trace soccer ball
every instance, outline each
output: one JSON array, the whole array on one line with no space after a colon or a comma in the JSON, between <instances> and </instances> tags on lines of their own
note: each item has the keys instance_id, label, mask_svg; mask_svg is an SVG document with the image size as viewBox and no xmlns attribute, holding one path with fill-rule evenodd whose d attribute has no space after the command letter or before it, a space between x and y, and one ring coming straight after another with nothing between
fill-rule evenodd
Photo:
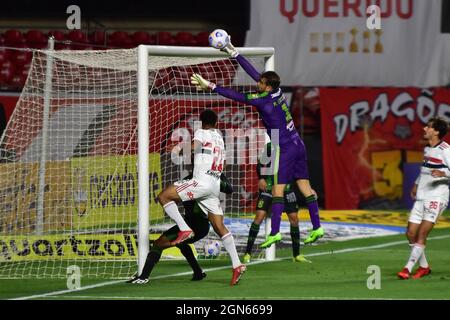
<instances>
[{"instance_id":1,"label":"soccer ball","mask_svg":"<svg viewBox=\"0 0 450 320\"><path fill-rule=\"evenodd\" d=\"M219 241L213 240L211 241L207 241L204 246L204 251L205 257L217 257L220 253L221 248L221 244Z\"/></svg>"},{"instance_id":2,"label":"soccer ball","mask_svg":"<svg viewBox=\"0 0 450 320\"><path fill-rule=\"evenodd\" d=\"M221 49L225 47L229 42L230 41L230 37L226 31L222 29L216 29L210 33L209 38L208 36L209 41L209 45L217 49Z\"/></svg>"}]
</instances>

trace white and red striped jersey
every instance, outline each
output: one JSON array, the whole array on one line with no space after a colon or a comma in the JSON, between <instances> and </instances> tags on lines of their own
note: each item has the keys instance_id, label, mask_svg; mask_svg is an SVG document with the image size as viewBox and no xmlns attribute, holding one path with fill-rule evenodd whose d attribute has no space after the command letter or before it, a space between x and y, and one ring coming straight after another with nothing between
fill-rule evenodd
<instances>
[{"instance_id":1,"label":"white and red striped jersey","mask_svg":"<svg viewBox=\"0 0 450 320\"><path fill-rule=\"evenodd\" d=\"M424 158L420 174L415 182L418 186L417 189L416 200L441 199L447 202L449 198L450 160L450 145L443 141L440 141L435 147L426 146L424 149ZM445 172L446 177L431 177L431 171L435 169Z\"/></svg>"},{"instance_id":2,"label":"white and red striped jersey","mask_svg":"<svg viewBox=\"0 0 450 320\"><path fill-rule=\"evenodd\" d=\"M208 175L220 179L220 176L223 170L225 150L224 152L224 142L221 133L216 129L197 129L194 134L194 140L199 141L202 145L201 150L197 150L194 156L194 162L193 179L202 177L200 176Z\"/></svg>"}]
</instances>

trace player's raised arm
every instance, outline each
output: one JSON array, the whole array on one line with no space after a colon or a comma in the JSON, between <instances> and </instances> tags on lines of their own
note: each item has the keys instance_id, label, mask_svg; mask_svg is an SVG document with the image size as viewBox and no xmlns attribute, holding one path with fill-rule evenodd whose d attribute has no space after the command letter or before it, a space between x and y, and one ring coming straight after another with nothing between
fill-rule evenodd
<instances>
[{"instance_id":1,"label":"player's raised arm","mask_svg":"<svg viewBox=\"0 0 450 320\"><path fill-rule=\"evenodd\" d=\"M197 87L197 90L211 90L227 98L234 100L234 101L246 103L247 102L246 95L232 89L221 87L205 79L199 74L193 74L191 77L191 83Z\"/></svg>"},{"instance_id":2,"label":"player's raised arm","mask_svg":"<svg viewBox=\"0 0 450 320\"><path fill-rule=\"evenodd\" d=\"M229 42L221 51L227 52L231 57L236 59L241 66L252 79L257 82L259 81L261 77L261 73L258 71L256 69L247 59L238 52L236 48L232 45L231 40L231 36Z\"/></svg>"}]
</instances>

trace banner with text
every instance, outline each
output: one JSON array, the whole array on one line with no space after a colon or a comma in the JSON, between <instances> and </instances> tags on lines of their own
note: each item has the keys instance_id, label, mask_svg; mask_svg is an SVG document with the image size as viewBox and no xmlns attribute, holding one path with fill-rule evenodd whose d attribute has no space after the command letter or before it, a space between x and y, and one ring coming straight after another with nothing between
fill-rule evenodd
<instances>
[{"instance_id":1,"label":"banner with text","mask_svg":"<svg viewBox=\"0 0 450 320\"><path fill-rule=\"evenodd\" d=\"M393 208L405 207L402 201L403 187L403 172L402 163L422 162L424 143L423 128L429 119L437 115L450 122L450 89L421 90L416 88L395 89L391 88L342 89L334 88L322 88L320 92L322 139L323 146L324 182L326 198L325 203L326 209L382 208L386 206Z\"/></svg>"},{"instance_id":2,"label":"banner with text","mask_svg":"<svg viewBox=\"0 0 450 320\"><path fill-rule=\"evenodd\" d=\"M367 0L345 1L319 0L252 0L250 29L247 34L245 47L275 47L275 67L281 76L283 85L324 86L399 86L426 87L447 85L450 81L448 70L450 66L450 45L448 40L450 35L441 33L441 16L442 6L440 0ZM374 13L366 13L367 8L374 4L380 8L380 29L373 28Z\"/></svg>"},{"instance_id":3,"label":"banner with text","mask_svg":"<svg viewBox=\"0 0 450 320\"><path fill-rule=\"evenodd\" d=\"M0 234L22 233L20 234L34 233L36 229L39 195L39 163L17 163L0 163L0 199ZM43 229L46 232L52 232L58 230L71 229L72 223L70 205L71 190L70 175L70 161L50 161L46 163L43 208L43 218L44 222Z\"/></svg>"},{"instance_id":4,"label":"banner with text","mask_svg":"<svg viewBox=\"0 0 450 320\"><path fill-rule=\"evenodd\" d=\"M0 262L9 262L39 260L43 261L54 260L88 260L107 261L118 260L135 261L137 256L138 249L137 234L118 233L116 234L103 234L95 233L93 234L63 234L2 236L0 240ZM180 250L176 247L164 249L162 258L177 258L182 257ZM160 234L151 234L149 237L151 243L159 238ZM190 244L195 256L197 256L196 248Z\"/></svg>"}]
</instances>

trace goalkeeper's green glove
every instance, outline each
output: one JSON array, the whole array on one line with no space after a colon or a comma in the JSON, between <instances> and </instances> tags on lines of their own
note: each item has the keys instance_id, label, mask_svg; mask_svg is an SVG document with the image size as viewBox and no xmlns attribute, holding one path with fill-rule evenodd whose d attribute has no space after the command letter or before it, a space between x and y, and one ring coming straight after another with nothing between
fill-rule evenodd
<instances>
[{"instance_id":1,"label":"goalkeeper's green glove","mask_svg":"<svg viewBox=\"0 0 450 320\"><path fill-rule=\"evenodd\" d=\"M236 48L235 48L231 42L231 36L230 36L228 44L223 48L220 50L227 53L233 58L236 58L239 54L239 53Z\"/></svg>"},{"instance_id":2,"label":"goalkeeper's green glove","mask_svg":"<svg viewBox=\"0 0 450 320\"><path fill-rule=\"evenodd\" d=\"M217 86L213 83L205 79L198 74L196 74L194 73L191 77L191 84L195 85L197 88L197 90L205 90L209 89L214 90L216 87Z\"/></svg>"}]
</instances>

